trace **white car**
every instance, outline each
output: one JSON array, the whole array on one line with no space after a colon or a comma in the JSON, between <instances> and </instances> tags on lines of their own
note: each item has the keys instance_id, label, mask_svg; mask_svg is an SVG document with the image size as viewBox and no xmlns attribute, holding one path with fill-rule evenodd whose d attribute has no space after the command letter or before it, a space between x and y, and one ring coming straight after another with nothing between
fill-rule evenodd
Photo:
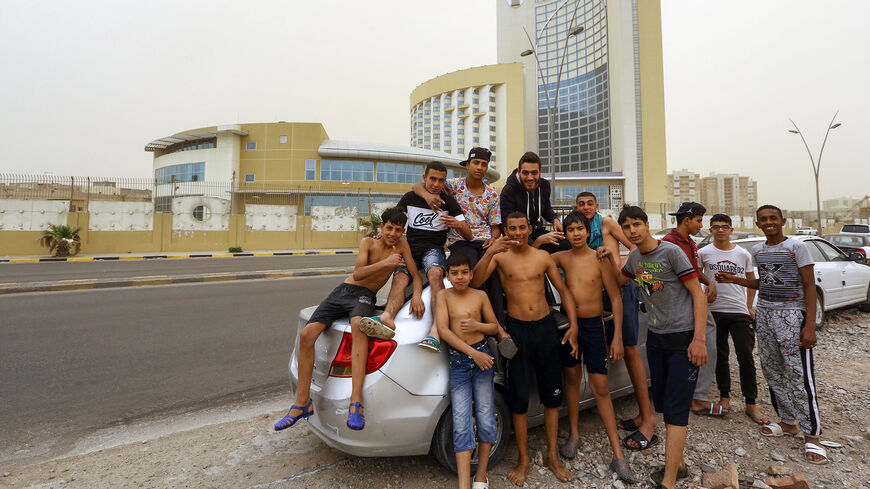
<instances>
[{"instance_id":1,"label":"white car","mask_svg":"<svg viewBox=\"0 0 870 489\"><path fill-rule=\"evenodd\" d=\"M816 281L817 296L816 323L818 328L823 327L827 311L858 304L862 311L870 311L870 267L858 263L863 257L856 253L848 255L824 239L813 236L800 235L791 237L804 242L815 262L814 270ZM766 238L749 238L734 241L734 243L750 251L754 245L764 242Z\"/></svg>"}]
</instances>

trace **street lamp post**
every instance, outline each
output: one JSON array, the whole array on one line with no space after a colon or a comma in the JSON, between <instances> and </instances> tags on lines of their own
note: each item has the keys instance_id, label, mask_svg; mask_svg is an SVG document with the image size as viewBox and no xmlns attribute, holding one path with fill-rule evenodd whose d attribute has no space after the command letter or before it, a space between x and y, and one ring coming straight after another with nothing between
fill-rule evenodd
<instances>
[{"instance_id":1,"label":"street lamp post","mask_svg":"<svg viewBox=\"0 0 870 489\"><path fill-rule=\"evenodd\" d=\"M792 119L789 119L795 129L789 129L788 132L799 135L801 138L810 158L814 173L817 209L818 233L820 237L823 233L822 217L821 213L819 187L819 173L822 155L830 131L842 125L841 123L834 123L839 111L837 111L829 124L821 147L819 152L818 159L814 160L812 154L804 136Z\"/></svg>"},{"instance_id":2,"label":"street lamp post","mask_svg":"<svg viewBox=\"0 0 870 489\"><path fill-rule=\"evenodd\" d=\"M536 68L545 92L548 110L549 156L549 161L551 172L551 202L555 204L557 200L556 193L556 170L555 145L554 112L557 117L559 91L562 71L564 64L569 39L574 36L583 32L584 26L572 27L580 4L575 5L574 12L568 26L569 30L566 36L562 55L559 63L554 98L551 103L547 86L547 80L543 74L537 53L538 49L538 42L552 19L558 11L566 5L570 0L565 0L553 13L547 20L533 42L527 31L523 28L531 48L521 52L520 56L534 55Z\"/></svg>"}]
</instances>

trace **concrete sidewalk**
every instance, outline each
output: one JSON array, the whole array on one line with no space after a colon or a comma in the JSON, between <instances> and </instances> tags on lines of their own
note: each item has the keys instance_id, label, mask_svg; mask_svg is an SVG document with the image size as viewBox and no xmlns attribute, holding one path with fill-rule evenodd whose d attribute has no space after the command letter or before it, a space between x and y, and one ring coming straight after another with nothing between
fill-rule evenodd
<instances>
[{"instance_id":1,"label":"concrete sidewalk","mask_svg":"<svg viewBox=\"0 0 870 489\"><path fill-rule=\"evenodd\" d=\"M160 275L125 278L101 279L79 279L42 282L12 283L0 283L0 295L31 292L49 292L127 287L151 286L173 284L216 282L240 280L253 280L336 275L345 275L353 272L354 267L326 267L280 270L227 272L178 275Z\"/></svg>"},{"instance_id":2,"label":"concrete sidewalk","mask_svg":"<svg viewBox=\"0 0 870 489\"><path fill-rule=\"evenodd\" d=\"M191 258L221 258L244 257L279 256L329 255L344 254L358 254L358 249L326 249L322 250L273 250L251 251L236 253L230 253L223 251L179 252L163 253L159 252L147 253L85 254L69 257L53 257L42 255L20 256L6 256L0 257L0 263L27 263L50 262L75 262L98 261L131 260L166 259Z\"/></svg>"}]
</instances>

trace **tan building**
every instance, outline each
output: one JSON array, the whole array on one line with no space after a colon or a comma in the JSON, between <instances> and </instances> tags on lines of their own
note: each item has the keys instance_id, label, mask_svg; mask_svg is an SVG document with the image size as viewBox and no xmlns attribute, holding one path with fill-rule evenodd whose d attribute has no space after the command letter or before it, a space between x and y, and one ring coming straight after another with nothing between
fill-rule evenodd
<instances>
[{"instance_id":1,"label":"tan building","mask_svg":"<svg viewBox=\"0 0 870 489\"><path fill-rule=\"evenodd\" d=\"M686 169L672 172L667 175L667 194L669 197L668 203L673 209L677 209L682 202L691 201L699 202L701 199L701 179L698 173L691 172Z\"/></svg>"},{"instance_id":2,"label":"tan building","mask_svg":"<svg viewBox=\"0 0 870 489\"><path fill-rule=\"evenodd\" d=\"M700 202L709 209L710 213L719 212L730 214L743 214L747 212L752 213L758 206L757 182L752 178L735 174L719 174L711 173L710 175L701 179Z\"/></svg>"}]
</instances>

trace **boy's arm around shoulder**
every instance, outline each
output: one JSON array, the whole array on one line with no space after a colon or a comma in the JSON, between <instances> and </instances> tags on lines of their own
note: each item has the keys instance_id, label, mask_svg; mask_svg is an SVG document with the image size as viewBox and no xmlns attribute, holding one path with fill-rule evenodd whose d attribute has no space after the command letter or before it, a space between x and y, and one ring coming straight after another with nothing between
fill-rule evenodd
<instances>
[{"instance_id":1,"label":"boy's arm around shoulder","mask_svg":"<svg viewBox=\"0 0 870 489\"><path fill-rule=\"evenodd\" d=\"M609 236L618 243L614 251L618 253L619 249L618 244L621 244L629 250L633 250L636 246L628 240L618 223L613 219L603 215L603 226L604 230L603 232L605 239Z\"/></svg>"}]
</instances>

